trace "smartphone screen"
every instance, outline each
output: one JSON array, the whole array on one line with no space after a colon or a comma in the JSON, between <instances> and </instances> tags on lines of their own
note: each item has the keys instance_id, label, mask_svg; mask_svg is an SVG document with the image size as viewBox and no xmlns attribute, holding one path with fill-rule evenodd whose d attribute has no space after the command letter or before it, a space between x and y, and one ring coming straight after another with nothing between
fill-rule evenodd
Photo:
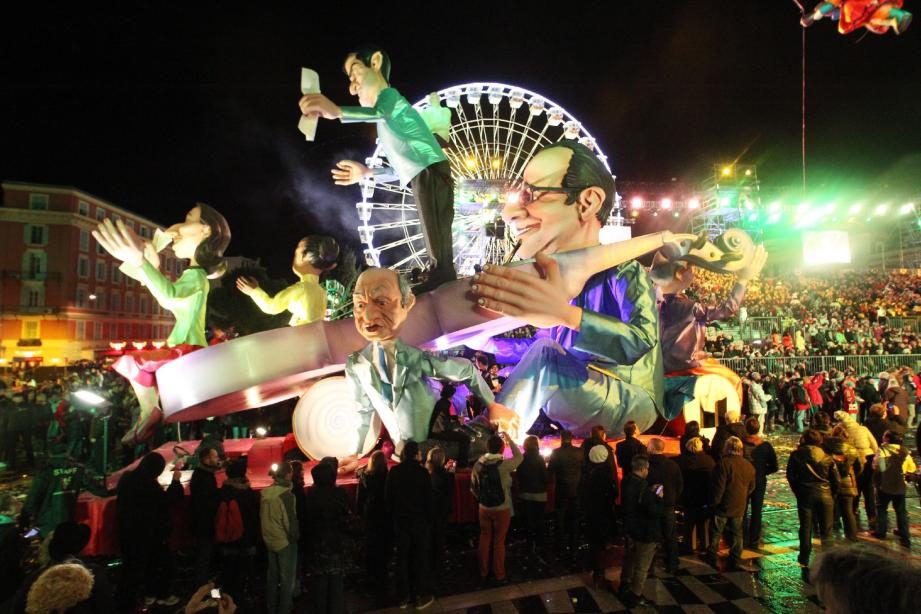
<instances>
[{"instance_id":1,"label":"smartphone screen","mask_svg":"<svg viewBox=\"0 0 921 614\"><path fill-rule=\"evenodd\" d=\"M664 489L663 485L658 485L656 488L656 494L658 495L662 495L664 490Z\"/></svg>"},{"instance_id":2,"label":"smartphone screen","mask_svg":"<svg viewBox=\"0 0 921 614\"><path fill-rule=\"evenodd\" d=\"M214 588L213 590L212 588L210 595L212 599L220 600L221 598L221 594L219 589L218 588Z\"/></svg>"},{"instance_id":3,"label":"smartphone screen","mask_svg":"<svg viewBox=\"0 0 921 614\"><path fill-rule=\"evenodd\" d=\"M23 536L27 539L29 539L38 535L38 529L36 528L34 528L30 530Z\"/></svg>"}]
</instances>

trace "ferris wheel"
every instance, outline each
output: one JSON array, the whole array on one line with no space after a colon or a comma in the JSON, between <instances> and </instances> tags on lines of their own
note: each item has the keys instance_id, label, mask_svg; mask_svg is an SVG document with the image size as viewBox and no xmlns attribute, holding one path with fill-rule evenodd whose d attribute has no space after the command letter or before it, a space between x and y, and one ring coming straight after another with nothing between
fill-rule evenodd
<instances>
[{"instance_id":1,"label":"ferris wheel","mask_svg":"<svg viewBox=\"0 0 921 614\"><path fill-rule=\"evenodd\" d=\"M607 159L590 133L561 106L531 91L506 84L477 82L459 85L438 91L413 105L424 115L442 117L442 125L432 129L442 140L455 183L455 213L453 225L454 264L459 276L472 275L476 265L504 262L512 248L512 239L500 215L505 193L520 177L528 161L541 147L563 139L575 139L595 152L609 170ZM405 272L424 267L427 260L421 225L411 189L400 187L398 182L383 182L369 177L360 181L362 200L356 204L360 221L358 232L368 265L387 267ZM372 168L385 166L384 154L379 144L365 163Z\"/></svg>"}]
</instances>

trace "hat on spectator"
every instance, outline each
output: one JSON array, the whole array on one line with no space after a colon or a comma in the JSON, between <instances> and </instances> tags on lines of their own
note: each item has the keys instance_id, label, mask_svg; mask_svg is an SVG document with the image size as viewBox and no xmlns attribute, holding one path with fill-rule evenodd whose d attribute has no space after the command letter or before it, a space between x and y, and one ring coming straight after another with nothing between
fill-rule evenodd
<instances>
[{"instance_id":1,"label":"hat on spectator","mask_svg":"<svg viewBox=\"0 0 921 614\"><path fill-rule=\"evenodd\" d=\"M607 447L603 445L596 445L590 449L589 454L589 461L592 463L602 463L606 461L608 457L609 451Z\"/></svg>"}]
</instances>

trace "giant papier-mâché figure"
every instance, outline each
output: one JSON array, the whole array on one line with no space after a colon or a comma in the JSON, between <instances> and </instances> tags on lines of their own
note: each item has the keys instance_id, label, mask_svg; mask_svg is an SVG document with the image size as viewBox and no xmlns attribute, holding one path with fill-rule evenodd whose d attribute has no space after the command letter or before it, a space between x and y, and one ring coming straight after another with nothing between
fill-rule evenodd
<instances>
[{"instance_id":1,"label":"giant papier-m\u00e2ch\u00e9 figure","mask_svg":"<svg viewBox=\"0 0 921 614\"><path fill-rule=\"evenodd\" d=\"M119 270L144 285L161 307L174 315L176 322L167 340L167 347L158 350L142 351L122 356L114 365L114 369L130 381L139 401L140 414L122 441L129 445L141 442L149 438L162 418L156 384L156 371L165 364L183 355L208 345L205 335L207 297L209 290L208 278L222 275L224 267L223 253L231 239L230 229L224 217L210 206L199 202L187 214L184 221L170 226L164 234L166 240L155 248L153 243L141 240L121 219L114 223L109 218L97 226L92 235L110 255L123 262ZM176 281L171 281L160 272L158 251L170 244L177 258L189 260L189 265Z\"/></svg>"},{"instance_id":2,"label":"giant papier-m\u00e2ch\u00e9 figure","mask_svg":"<svg viewBox=\"0 0 921 614\"><path fill-rule=\"evenodd\" d=\"M291 285L272 296L268 295L259 285L255 279L250 277L238 277L236 284L238 289L252 299L262 312L269 314L277 314L286 310L292 314L289 325L296 326L323 319L327 308L327 291L320 282L320 276L336 267L339 254L339 246L335 239L326 236L310 235L301 239L295 250L292 263L292 270L299 279L297 283Z\"/></svg>"},{"instance_id":3,"label":"giant papier-m\u00e2ch\u00e9 figure","mask_svg":"<svg viewBox=\"0 0 921 614\"><path fill-rule=\"evenodd\" d=\"M423 289L430 289L454 279L452 222L454 215L454 183L449 164L441 146L420 114L390 83L391 62L386 52L378 47L367 44L347 54L343 67L349 79L349 92L358 98L360 107L338 106L322 94L305 94L298 103L303 115L337 119L344 123L365 122L376 123L379 141L391 168L370 169L359 161L340 160L332 173L336 185L352 185L373 174L382 180L397 178L402 186L411 186L417 207L430 264L428 279Z\"/></svg>"}]
</instances>

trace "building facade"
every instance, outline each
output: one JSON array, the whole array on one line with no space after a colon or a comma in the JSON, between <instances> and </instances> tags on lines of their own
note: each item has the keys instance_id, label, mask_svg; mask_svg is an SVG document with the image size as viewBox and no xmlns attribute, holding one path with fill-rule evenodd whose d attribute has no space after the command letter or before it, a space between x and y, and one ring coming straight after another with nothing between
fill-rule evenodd
<instances>
[{"instance_id":1,"label":"building facade","mask_svg":"<svg viewBox=\"0 0 921 614\"><path fill-rule=\"evenodd\" d=\"M167 338L174 322L172 315L161 308L138 282L121 274L118 269L120 262L108 255L91 236L91 231L103 219L122 220L142 238L150 239L158 225L154 222L76 188L13 182L2 182L2 205L0 211L0 365L63 366L78 360L96 358L116 344L124 343L130 350L133 344L160 342ZM168 248L161 253L161 270L172 280L182 272L183 264Z\"/></svg>"}]
</instances>

